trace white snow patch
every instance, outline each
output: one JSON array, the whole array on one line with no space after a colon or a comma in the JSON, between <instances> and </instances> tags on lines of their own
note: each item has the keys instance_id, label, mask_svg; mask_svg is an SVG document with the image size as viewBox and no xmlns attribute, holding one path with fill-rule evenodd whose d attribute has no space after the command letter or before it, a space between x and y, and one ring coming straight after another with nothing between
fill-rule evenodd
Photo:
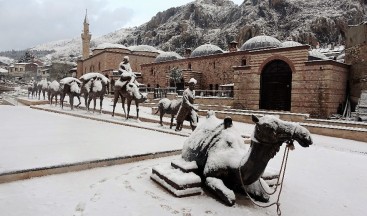
<instances>
[{"instance_id":1,"label":"white snow patch","mask_svg":"<svg viewBox=\"0 0 367 216\"><path fill-rule=\"evenodd\" d=\"M60 84L68 84L72 82L73 81L78 82L80 85L82 82L80 80L73 77L68 77L64 78L60 80Z\"/></svg>"},{"instance_id":2,"label":"white snow patch","mask_svg":"<svg viewBox=\"0 0 367 216\"><path fill-rule=\"evenodd\" d=\"M217 188L218 189L223 192L223 193L227 198L229 200L234 201L236 198L234 192L226 187L223 182L222 180L216 178L208 177L207 179L206 177L206 182L209 187L214 190Z\"/></svg>"},{"instance_id":3,"label":"white snow patch","mask_svg":"<svg viewBox=\"0 0 367 216\"><path fill-rule=\"evenodd\" d=\"M95 92L100 92L102 89L102 85L103 87L102 82L102 81L98 79L93 82L93 87L92 91Z\"/></svg>"},{"instance_id":4,"label":"white snow patch","mask_svg":"<svg viewBox=\"0 0 367 216\"><path fill-rule=\"evenodd\" d=\"M108 84L109 80L109 79L102 74L97 72L92 72L85 74L80 77L80 80L90 80L90 79L98 77L101 78L104 84Z\"/></svg>"}]
</instances>

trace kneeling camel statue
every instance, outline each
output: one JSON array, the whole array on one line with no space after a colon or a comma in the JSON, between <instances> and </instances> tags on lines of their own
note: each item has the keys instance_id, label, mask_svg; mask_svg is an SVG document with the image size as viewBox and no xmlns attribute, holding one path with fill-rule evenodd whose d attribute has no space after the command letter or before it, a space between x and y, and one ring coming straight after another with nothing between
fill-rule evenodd
<instances>
[{"instance_id":1,"label":"kneeling camel statue","mask_svg":"<svg viewBox=\"0 0 367 216\"><path fill-rule=\"evenodd\" d=\"M252 120L256 124L255 129L252 135L250 146L245 145L241 136L232 126L232 121L229 116L222 122L214 116L214 112L210 112L205 122L197 128L185 142L182 152L182 158L187 161L196 161L201 178L210 189L227 205L232 205L236 202L234 192L245 192L252 198L261 202L269 202L269 196L262 186L267 183L260 179L270 159L274 157L283 143L296 141L303 147L307 147L313 143L309 131L305 128L297 124L286 122L272 116L266 116L259 118L253 115Z\"/></svg>"}]
</instances>

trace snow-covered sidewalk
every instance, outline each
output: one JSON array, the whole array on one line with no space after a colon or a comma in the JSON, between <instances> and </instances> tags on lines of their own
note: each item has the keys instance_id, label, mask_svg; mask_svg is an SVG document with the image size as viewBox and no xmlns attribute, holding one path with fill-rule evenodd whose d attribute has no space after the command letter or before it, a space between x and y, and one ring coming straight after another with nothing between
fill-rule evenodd
<instances>
[{"instance_id":1,"label":"snow-covered sidewalk","mask_svg":"<svg viewBox=\"0 0 367 216\"><path fill-rule=\"evenodd\" d=\"M0 173L50 166L75 163L83 161L98 160L109 158L177 150L181 149L185 137L159 133L151 130L147 130L84 119L32 109L28 107L22 107L2 106L0 109L0 117L1 121L0 128L1 133L0 152ZM142 131L145 136L141 136L138 131Z\"/></svg>"},{"instance_id":2,"label":"snow-covered sidewalk","mask_svg":"<svg viewBox=\"0 0 367 216\"><path fill-rule=\"evenodd\" d=\"M0 215L14 216L23 215L158 215L276 215L275 207L263 209L254 206L246 197L237 196L237 204L232 207L227 207L214 198L209 192L205 191L203 195L183 198L175 198L149 178L153 166L167 164L180 156L162 158L82 171L42 177L8 183L0 184ZM23 107L0 106L0 113L0 150L0 172L4 172L92 160L173 150L180 150L186 137L137 128L80 118ZM348 215L364 216L366 211L367 193L365 165L367 161L367 143L312 134L314 144L308 148L302 148L296 144L296 149L290 153L281 201L282 215L303 216L325 215L342 216ZM90 113L83 110L70 111L70 107L63 110L69 113L83 113L92 116L124 122L124 118ZM273 172L280 167L283 148L277 156L270 161L267 169ZM245 133L252 133L253 125L234 122L234 126ZM138 122L134 120L127 120L128 123L149 127L161 127L156 123ZM166 125L163 130L169 130ZM62 110L58 107L53 109Z\"/></svg>"}]
</instances>

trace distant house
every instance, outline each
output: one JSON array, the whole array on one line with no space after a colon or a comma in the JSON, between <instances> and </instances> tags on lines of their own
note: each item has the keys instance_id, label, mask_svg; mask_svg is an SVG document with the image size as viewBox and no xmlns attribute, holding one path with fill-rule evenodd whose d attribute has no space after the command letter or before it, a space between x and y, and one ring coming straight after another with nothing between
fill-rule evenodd
<instances>
[{"instance_id":1,"label":"distant house","mask_svg":"<svg viewBox=\"0 0 367 216\"><path fill-rule=\"evenodd\" d=\"M36 78L38 69L38 64L34 63L16 63L14 64L9 66L9 75L15 78L22 79L26 79Z\"/></svg>"}]
</instances>

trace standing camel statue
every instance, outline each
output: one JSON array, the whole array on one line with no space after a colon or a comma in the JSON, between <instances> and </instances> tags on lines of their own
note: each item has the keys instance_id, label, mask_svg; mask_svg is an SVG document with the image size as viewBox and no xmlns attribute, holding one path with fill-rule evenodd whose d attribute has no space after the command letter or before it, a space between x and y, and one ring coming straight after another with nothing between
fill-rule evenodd
<instances>
[{"instance_id":1,"label":"standing camel statue","mask_svg":"<svg viewBox=\"0 0 367 216\"><path fill-rule=\"evenodd\" d=\"M286 142L291 143L295 140L303 147L307 147L313 143L311 137L310 132L305 128L297 124L280 120L272 116L266 116L259 118L253 115L251 120L256 123L254 132L253 132L250 146L244 145L242 137L232 126L232 120L229 116L222 122L214 116L214 112L208 114L208 119L194 131L185 142L182 153L182 158L187 161L196 161L200 175L210 189L227 205L233 205L235 202L235 196L234 191L239 192L245 192L254 199L261 202L269 202L269 196L262 186L267 187L266 182L260 179L270 159L274 157L279 150L282 144Z\"/></svg>"},{"instance_id":2,"label":"standing camel statue","mask_svg":"<svg viewBox=\"0 0 367 216\"><path fill-rule=\"evenodd\" d=\"M54 81L50 83L49 88L50 95L49 97L50 105L52 105L52 102L54 96L55 98L55 105L57 105L57 95L60 94L60 85L55 79Z\"/></svg>"},{"instance_id":3,"label":"standing camel statue","mask_svg":"<svg viewBox=\"0 0 367 216\"><path fill-rule=\"evenodd\" d=\"M61 87L60 88L60 101L62 109L63 109L63 104L65 96L68 95L69 97L69 101L71 108L71 110L73 110L74 104L74 97L77 97L79 101L79 104L75 107L77 107L81 104L80 97L80 93L81 91L80 86L82 83L81 81L75 78L71 77L67 77L60 80Z\"/></svg>"},{"instance_id":4,"label":"standing camel statue","mask_svg":"<svg viewBox=\"0 0 367 216\"><path fill-rule=\"evenodd\" d=\"M31 94L32 98L34 97L34 93L36 92L35 90L37 87L37 82L33 81L33 82L31 81L28 85L27 89L28 91L28 98L29 98Z\"/></svg>"},{"instance_id":5,"label":"standing camel statue","mask_svg":"<svg viewBox=\"0 0 367 216\"><path fill-rule=\"evenodd\" d=\"M173 125L173 120L175 115L177 114L180 107L182 103L182 99L178 99L170 100L168 98L164 98L159 101L158 106L157 112L154 114L160 113L160 125L163 126L163 124L162 119L165 114L169 114L171 115L171 119L170 128L171 129Z\"/></svg>"},{"instance_id":6,"label":"standing camel statue","mask_svg":"<svg viewBox=\"0 0 367 216\"><path fill-rule=\"evenodd\" d=\"M37 83L37 90L38 96L38 100L40 100L41 94L42 91L43 98L45 101L45 92L47 91L48 85L47 80L41 80L41 81Z\"/></svg>"},{"instance_id":7,"label":"standing camel statue","mask_svg":"<svg viewBox=\"0 0 367 216\"><path fill-rule=\"evenodd\" d=\"M107 86L109 82L109 79L102 74L95 72L92 72L85 74L78 79L82 82L81 89L81 95L83 96L86 108L89 109L88 103L89 93L91 92L92 88L92 84L97 77L101 78L103 85L103 86Z\"/></svg>"},{"instance_id":8,"label":"standing camel statue","mask_svg":"<svg viewBox=\"0 0 367 216\"><path fill-rule=\"evenodd\" d=\"M126 119L128 119L130 110L131 102L134 100L136 108L137 118L138 120L139 118L139 103L144 103L147 99L147 97L141 93L135 83L123 83L127 81L122 81L121 78L115 82L114 91L114 99L112 116L114 116L115 108L118 100L120 96L122 101L122 106L125 116ZM127 99L127 111L126 113L125 106L125 99Z\"/></svg>"},{"instance_id":9,"label":"standing camel statue","mask_svg":"<svg viewBox=\"0 0 367 216\"><path fill-rule=\"evenodd\" d=\"M93 99L94 103L94 107L93 112L94 114L96 107L96 101L98 97L100 101L100 113L102 113L102 108L104 96L106 94L107 90L107 84L104 84L104 83L101 77L97 77L92 81L88 97L87 109L89 110L90 103Z\"/></svg>"}]
</instances>

